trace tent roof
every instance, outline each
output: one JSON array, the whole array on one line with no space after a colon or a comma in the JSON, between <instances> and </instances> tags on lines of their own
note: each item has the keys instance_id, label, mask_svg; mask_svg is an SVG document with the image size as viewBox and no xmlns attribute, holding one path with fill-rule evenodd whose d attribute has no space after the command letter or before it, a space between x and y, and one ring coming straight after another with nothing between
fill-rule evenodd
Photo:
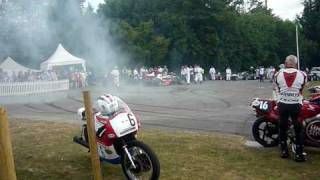
<instances>
[{"instance_id":1,"label":"tent roof","mask_svg":"<svg viewBox=\"0 0 320 180\"><path fill-rule=\"evenodd\" d=\"M66 50L64 48L61 44L59 44L56 50L49 58L49 59L42 63L41 64L41 68L43 68L46 66L57 66L62 65L79 64L84 64L85 62L86 61L82 59L72 55Z\"/></svg>"},{"instance_id":2,"label":"tent roof","mask_svg":"<svg viewBox=\"0 0 320 180\"><path fill-rule=\"evenodd\" d=\"M31 70L29 71L34 71L38 72L40 70L36 70L25 67L15 61L10 57L8 57L0 64L0 68L5 71L27 71Z\"/></svg>"}]
</instances>

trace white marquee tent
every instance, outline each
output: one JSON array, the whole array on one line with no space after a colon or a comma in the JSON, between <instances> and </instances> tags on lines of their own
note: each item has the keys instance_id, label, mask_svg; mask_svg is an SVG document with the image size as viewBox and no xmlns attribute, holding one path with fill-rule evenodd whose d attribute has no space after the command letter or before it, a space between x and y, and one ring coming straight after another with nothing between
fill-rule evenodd
<instances>
[{"instance_id":1,"label":"white marquee tent","mask_svg":"<svg viewBox=\"0 0 320 180\"><path fill-rule=\"evenodd\" d=\"M40 72L40 70L37 70L25 67L14 61L11 57L7 57L0 65L0 67L4 72L8 72L8 74L12 74L13 72L17 73L21 71L22 72L29 72L27 71L36 72Z\"/></svg>"},{"instance_id":2,"label":"white marquee tent","mask_svg":"<svg viewBox=\"0 0 320 180\"><path fill-rule=\"evenodd\" d=\"M55 52L50 56L48 60L44 61L40 66L41 70L52 70L53 67L58 66L76 65L78 64L82 65L84 71L86 71L85 60L82 59L74 56L64 49L64 47L60 44L59 44Z\"/></svg>"}]
</instances>

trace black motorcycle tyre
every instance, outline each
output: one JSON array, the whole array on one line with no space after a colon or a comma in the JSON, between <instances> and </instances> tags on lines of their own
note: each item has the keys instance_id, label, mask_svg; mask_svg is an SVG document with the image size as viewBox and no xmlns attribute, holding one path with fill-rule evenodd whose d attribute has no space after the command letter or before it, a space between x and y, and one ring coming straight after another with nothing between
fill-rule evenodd
<instances>
[{"instance_id":1,"label":"black motorcycle tyre","mask_svg":"<svg viewBox=\"0 0 320 180\"><path fill-rule=\"evenodd\" d=\"M272 122L268 122L265 118L266 117L261 117L257 119L254 123L252 129L252 133L255 140L260 144L265 147L274 147L278 145L279 144L279 140L278 138L273 141L270 143L266 142L265 140L260 137L260 135L259 126L263 123L270 123ZM278 129L278 124L275 124L271 123L277 127L276 129ZM267 128L267 125L264 127ZM278 131L275 132L278 134Z\"/></svg>"},{"instance_id":2,"label":"black motorcycle tyre","mask_svg":"<svg viewBox=\"0 0 320 180\"><path fill-rule=\"evenodd\" d=\"M151 148L142 142L135 140L134 140L127 143L127 148L129 149L133 147L138 147L142 149L149 157L152 165L153 170L152 173L150 180L155 180L159 179L160 171L160 164L158 159L154 152L151 149ZM128 180L130 180L130 176L127 173L124 160L125 158L123 157L127 155L123 152L123 154L121 160L121 164L123 172Z\"/></svg>"}]
</instances>

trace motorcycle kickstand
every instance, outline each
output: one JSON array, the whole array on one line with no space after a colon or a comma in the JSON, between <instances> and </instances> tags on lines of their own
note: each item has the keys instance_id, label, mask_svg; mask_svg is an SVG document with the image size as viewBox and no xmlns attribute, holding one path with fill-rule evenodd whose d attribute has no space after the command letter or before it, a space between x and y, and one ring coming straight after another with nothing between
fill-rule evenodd
<instances>
[{"instance_id":1,"label":"motorcycle kickstand","mask_svg":"<svg viewBox=\"0 0 320 180\"><path fill-rule=\"evenodd\" d=\"M136 166L133 161L133 158L129 152L127 148L127 145L124 145L123 148L128 157L130 161L132 166L134 167L135 170L136 168Z\"/></svg>"}]
</instances>

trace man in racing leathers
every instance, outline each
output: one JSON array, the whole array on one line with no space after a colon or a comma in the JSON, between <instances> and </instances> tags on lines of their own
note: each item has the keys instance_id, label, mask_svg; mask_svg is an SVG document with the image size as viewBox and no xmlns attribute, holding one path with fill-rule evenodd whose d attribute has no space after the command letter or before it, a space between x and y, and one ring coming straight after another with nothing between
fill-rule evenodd
<instances>
[{"instance_id":1,"label":"man in racing leathers","mask_svg":"<svg viewBox=\"0 0 320 180\"><path fill-rule=\"evenodd\" d=\"M298 117L301 110L303 97L302 95L302 91L307 80L305 73L297 69L297 59L295 55L291 55L286 58L285 63L285 69L280 70L275 76L275 82L277 90L278 98L278 108L280 116L279 129L279 136L281 151L281 158L288 158L289 154L287 144L287 137L288 125L289 117L291 117L292 123L294 127L296 138L295 143L296 147L296 151L294 159L298 162L302 162L306 160L303 154L303 125L298 121Z\"/></svg>"}]
</instances>

